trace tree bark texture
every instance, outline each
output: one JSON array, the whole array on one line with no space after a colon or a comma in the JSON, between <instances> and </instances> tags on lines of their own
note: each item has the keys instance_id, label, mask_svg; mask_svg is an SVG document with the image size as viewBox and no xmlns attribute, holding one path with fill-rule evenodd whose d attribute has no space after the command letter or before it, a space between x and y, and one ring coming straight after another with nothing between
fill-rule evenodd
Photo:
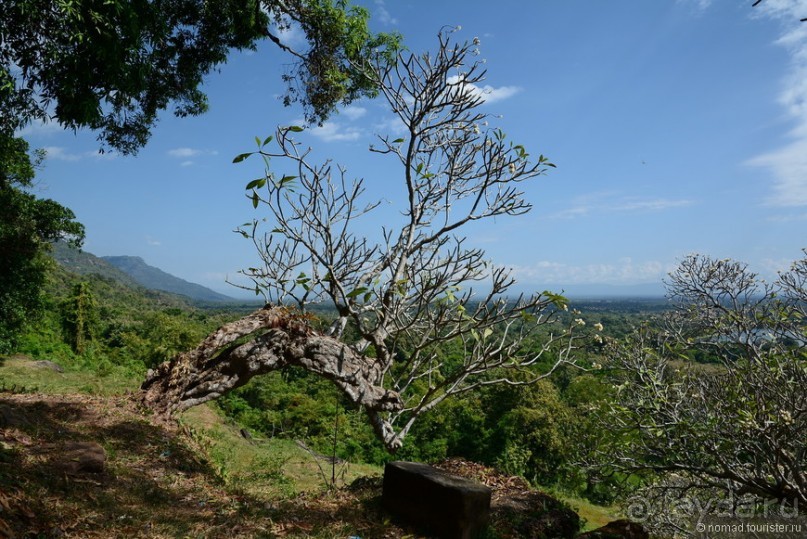
<instances>
[{"instance_id":1,"label":"tree bark texture","mask_svg":"<svg viewBox=\"0 0 807 539\"><path fill-rule=\"evenodd\" d=\"M150 371L141 387L143 404L166 417L216 398L247 383L252 377L289 366L296 365L330 380L345 393L350 400L366 409L377 435L392 452L401 446L391 425L381 417L380 412L401 410L402 402L398 394L380 386L383 374L373 359L363 356L351 347L335 338L318 333L311 328L305 316L284 307L268 306L240 319L222 326L206 337L196 349L180 354Z\"/></svg>"}]
</instances>

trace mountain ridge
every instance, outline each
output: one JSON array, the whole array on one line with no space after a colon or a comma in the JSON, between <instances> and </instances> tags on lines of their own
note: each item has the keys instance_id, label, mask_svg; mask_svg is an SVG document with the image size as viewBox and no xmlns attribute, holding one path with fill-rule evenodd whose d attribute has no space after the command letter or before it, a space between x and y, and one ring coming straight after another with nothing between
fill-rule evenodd
<instances>
[{"instance_id":1,"label":"mountain ridge","mask_svg":"<svg viewBox=\"0 0 807 539\"><path fill-rule=\"evenodd\" d=\"M125 274L144 287L186 296L198 301L213 302L229 302L236 301L235 298L219 293L201 285L187 281L148 264L140 256L121 255L117 256L105 256L100 258Z\"/></svg>"},{"instance_id":2,"label":"mountain ridge","mask_svg":"<svg viewBox=\"0 0 807 539\"><path fill-rule=\"evenodd\" d=\"M52 245L51 256L60 265L70 272L80 275L98 275L121 283L130 288L158 291L180 296L193 301L211 303L228 303L239 302L239 300L214 291L201 285L187 281L148 264L140 256L115 256L99 257L86 251L76 249L63 242L57 242Z\"/></svg>"}]
</instances>

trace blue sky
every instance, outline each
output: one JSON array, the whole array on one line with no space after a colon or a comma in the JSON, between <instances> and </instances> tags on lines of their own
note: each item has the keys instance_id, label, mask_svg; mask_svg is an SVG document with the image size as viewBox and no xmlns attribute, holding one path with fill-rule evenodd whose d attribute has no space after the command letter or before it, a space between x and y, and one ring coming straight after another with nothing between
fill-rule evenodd
<instances>
[{"instance_id":1,"label":"blue sky","mask_svg":"<svg viewBox=\"0 0 807 539\"><path fill-rule=\"evenodd\" d=\"M511 266L523 288L591 291L590 285L658 284L683 256L693 252L742 260L767 278L788 267L807 245L807 22L807 1L767 0L752 10L752 0L553 1L366 1L375 31L400 30L411 51L433 50L437 31L444 25L461 25L458 39L479 39L488 70L486 111L501 116L498 125L533 155L546 154L558 167L527 189L534 211L523 217L500 219L468 230L469 240L484 249L495 264ZM262 172L257 161L232 164L234 155L254 149L254 137L272 134L276 126L300 122L301 110L280 104L282 65L290 60L267 43L254 53L237 54L205 83L212 110L197 118L162 117L148 146L135 157L99 154L93 132L67 133L54 124L28 126L24 132L33 146L49 149L35 192L71 207L87 228L86 250L97 255L136 255L170 273L234 296L240 293L224 281L259 261L252 244L231 231L240 224L260 216L244 196L243 186ZM332 158L366 181L369 198L393 198L401 192L400 171L390 159L366 151L376 134L388 133L390 116L381 100L357 102L323 125L299 136L320 158ZM370 236L383 221L383 214L366 222ZM297 37L293 32L285 36L293 44Z\"/></svg>"}]
</instances>

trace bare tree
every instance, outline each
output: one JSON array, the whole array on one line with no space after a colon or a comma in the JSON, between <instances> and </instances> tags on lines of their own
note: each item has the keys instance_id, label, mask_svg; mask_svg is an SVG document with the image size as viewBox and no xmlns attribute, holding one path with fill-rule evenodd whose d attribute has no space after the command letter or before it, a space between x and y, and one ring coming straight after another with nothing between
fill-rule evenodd
<instances>
[{"instance_id":1,"label":"bare tree","mask_svg":"<svg viewBox=\"0 0 807 539\"><path fill-rule=\"evenodd\" d=\"M694 518L712 516L717 512L730 515L753 514L759 504L776 504L795 514L807 508L807 317L807 257L797 262L773 283L765 283L742 263L693 255L684 260L667 282L676 309L659 324L644 327L625 343L611 343L610 355L617 395L614 404L601 415L598 431L609 433L595 460L600 470L622 472L646 481L636 515L649 519L666 535L691 533Z\"/></svg>"},{"instance_id":2,"label":"bare tree","mask_svg":"<svg viewBox=\"0 0 807 539\"><path fill-rule=\"evenodd\" d=\"M566 305L565 299L554 294L508 297L514 281L510 271L487 263L484 251L471 246L461 230L472 222L526 214L531 208L521 189L522 183L542 175L552 164L542 155L533 160L523 146L509 142L502 131L489 126L490 116L480 109L486 98L481 85L485 77L484 62L477 59L479 40L457 44L444 29L436 53L400 55L397 62L378 61L373 72L376 85L405 130L401 137L381 136L369 150L392 158L400 168L399 196L389 195L401 203L397 215L384 206L389 225L377 232L378 242L357 231L360 218L379 209L379 201L364 201L364 181L349 179L346 169L329 161L312 164L310 151L293 138L302 128L284 127L258 145L258 151L237 156L236 162L258 154L265 162L265 174L246 185L254 207L265 207L271 231L265 233L257 220L238 230L255 243L263 265L244 272L271 303L265 309L219 329L196 349L163 365L144 382L145 402L164 412L181 410L213 398L246 382L253 375L295 364L333 380L353 402L365 408L378 436L390 451L397 450L416 419L451 396L490 384L522 384L535 382L571 358L574 326L556 328L538 350L522 347L525 335L553 321L552 313ZM339 315L326 333L316 333L308 322L308 311L313 304L330 305ZM535 364L551 351L553 368L538 370ZM288 174L272 172L277 162Z\"/></svg>"}]
</instances>

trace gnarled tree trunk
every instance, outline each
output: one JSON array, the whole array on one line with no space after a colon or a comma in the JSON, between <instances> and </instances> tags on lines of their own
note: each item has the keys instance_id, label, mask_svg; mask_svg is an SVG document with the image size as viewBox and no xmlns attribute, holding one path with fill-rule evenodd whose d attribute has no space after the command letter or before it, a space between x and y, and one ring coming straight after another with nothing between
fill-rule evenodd
<instances>
[{"instance_id":1,"label":"gnarled tree trunk","mask_svg":"<svg viewBox=\"0 0 807 539\"><path fill-rule=\"evenodd\" d=\"M143 404L165 417L213 399L247 383L252 377L292 365L296 365L329 379L343 391L351 401L364 407L378 436L390 451L395 451L401 445L391 425L381 417L380 412L401 410L402 403L398 393L383 388L380 384L383 374L372 359L362 356L351 347L335 338L320 334L312 329L304 317L284 307L268 306L240 319L222 326L206 337L196 349L178 355L149 373L141 387Z\"/></svg>"}]
</instances>

